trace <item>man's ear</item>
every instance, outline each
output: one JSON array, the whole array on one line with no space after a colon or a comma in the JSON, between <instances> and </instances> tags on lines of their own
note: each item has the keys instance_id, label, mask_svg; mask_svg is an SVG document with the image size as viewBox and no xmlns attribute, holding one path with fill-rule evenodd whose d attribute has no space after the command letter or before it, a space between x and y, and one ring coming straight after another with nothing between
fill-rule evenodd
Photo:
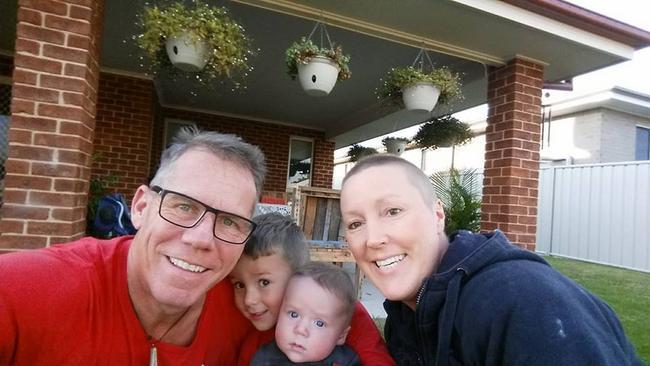
<instances>
[{"instance_id":1,"label":"man's ear","mask_svg":"<svg viewBox=\"0 0 650 366\"><path fill-rule=\"evenodd\" d=\"M346 339L350 329L350 326L347 326L342 332L337 340L337 341L336 345L340 345L338 346L345 344Z\"/></svg>"},{"instance_id":2,"label":"man's ear","mask_svg":"<svg viewBox=\"0 0 650 366\"><path fill-rule=\"evenodd\" d=\"M131 219L132 223L136 229L140 229L142 223L145 215L145 211L147 207L151 204L150 200L152 195L149 195L150 189L147 185L142 185L138 187L138 188L132 200L131 207Z\"/></svg>"}]
</instances>

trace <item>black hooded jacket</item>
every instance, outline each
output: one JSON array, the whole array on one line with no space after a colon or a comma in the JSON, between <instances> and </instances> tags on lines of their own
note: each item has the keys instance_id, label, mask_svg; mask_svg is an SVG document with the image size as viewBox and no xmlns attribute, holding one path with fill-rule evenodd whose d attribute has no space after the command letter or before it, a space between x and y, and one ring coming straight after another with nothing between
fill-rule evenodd
<instances>
[{"instance_id":1,"label":"black hooded jacket","mask_svg":"<svg viewBox=\"0 0 650 366\"><path fill-rule=\"evenodd\" d=\"M388 300L383 304L388 316L385 328L385 335L391 354L399 365L617 365L643 365L623 331L621 324L609 306L577 284L553 269L538 255L511 245L501 231L480 235L460 230L450 238L451 243L437 271L425 281L419 295L415 312L402 303Z\"/></svg>"}]
</instances>

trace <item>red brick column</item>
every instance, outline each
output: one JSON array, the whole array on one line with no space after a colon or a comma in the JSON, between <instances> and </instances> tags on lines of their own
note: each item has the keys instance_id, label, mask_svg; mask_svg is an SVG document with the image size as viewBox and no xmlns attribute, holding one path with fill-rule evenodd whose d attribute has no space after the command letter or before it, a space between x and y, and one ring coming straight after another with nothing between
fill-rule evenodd
<instances>
[{"instance_id":1,"label":"red brick column","mask_svg":"<svg viewBox=\"0 0 650 366\"><path fill-rule=\"evenodd\" d=\"M519 59L514 59L505 66L490 71L488 79L488 115L486 133L486 146L481 230L501 229L513 243L530 250L535 250L535 242L539 170L540 131L541 113L541 90L543 82L543 67L537 64Z\"/></svg>"},{"instance_id":2,"label":"red brick column","mask_svg":"<svg viewBox=\"0 0 650 366\"><path fill-rule=\"evenodd\" d=\"M95 120L104 4L104 0L76 0L42 1L20 0L18 4L16 46L14 65L8 158L6 166L7 174L5 183L4 204L0 213L0 251L43 247L81 237L85 231L85 216L88 186L90 157L92 149Z\"/></svg>"}]
</instances>

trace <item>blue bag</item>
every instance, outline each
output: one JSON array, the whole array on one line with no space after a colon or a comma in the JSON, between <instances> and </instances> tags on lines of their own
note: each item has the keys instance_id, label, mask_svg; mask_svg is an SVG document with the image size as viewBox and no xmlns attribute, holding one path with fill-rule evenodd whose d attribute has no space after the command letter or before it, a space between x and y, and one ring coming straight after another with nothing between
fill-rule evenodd
<instances>
[{"instance_id":1,"label":"blue bag","mask_svg":"<svg viewBox=\"0 0 650 366\"><path fill-rule=\"evenodd\" d=\"M93 225L94 234L106 238L110 238L118 236L129 235L135 234L136 230L133 225L131 220L129 208L122 194L118 193L112 193L101 198L99 202Z\"/></svg>"}]
</instances>

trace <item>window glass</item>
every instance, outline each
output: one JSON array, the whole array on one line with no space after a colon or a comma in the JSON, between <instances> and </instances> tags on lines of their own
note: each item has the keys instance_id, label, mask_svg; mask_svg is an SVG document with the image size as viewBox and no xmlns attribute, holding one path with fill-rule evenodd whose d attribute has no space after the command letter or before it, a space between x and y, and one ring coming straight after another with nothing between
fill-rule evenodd
<instances>
[{"instance_id":1,"label":"window glass","mask_svg":"<svg viewBox=\"0 0 650 366\"><path fill-rule=\"evenodd\" d=\"M305 186L309 186L311 182L312 161L313 155L313 141L299 138L291 138L290 143L289 168L288 171L288 187Z\"/></svg>"},{"instance_id":2,"label":"window glass","mask_svg":"<svg viewBox=\"0 0 650 366\"><path fill-rule=\"evenodd\" d=\"M650 160L650 129L637 126L636 129L636 141L635 156L635 160Z\"/></svg>"}]
</instances>

